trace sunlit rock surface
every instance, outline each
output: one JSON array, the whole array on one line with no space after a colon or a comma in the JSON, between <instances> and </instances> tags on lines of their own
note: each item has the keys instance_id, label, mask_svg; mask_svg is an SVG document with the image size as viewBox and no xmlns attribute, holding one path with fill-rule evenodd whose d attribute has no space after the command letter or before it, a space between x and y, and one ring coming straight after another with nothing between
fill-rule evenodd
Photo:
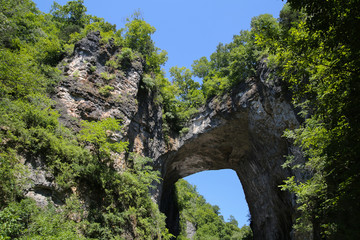
<instances>
[{"instance_id":1,"label":"sunlit rock surface","mask_svg":"<svg viewBox=\"0 0 360 240\"><path fill-rule=\"evenodd\" d=\"M111 72L116 76L108 82L102 78L101 73L111 71L105 63L121 50L114 47L111 43L101 44L99 33L92 33L87 37L76 44L74 54L65 60L63 65L64 79L57 87L53 97L60 112L63 122L77 130L79 119L98 120L107 117L114 117L122 120L124 131L118 139L129 141L129 150L153 158L153 166L162 173L163 180L151 193L154 200L158 203L160 208L167 216L167 223L171 232L175 234L179 232L179 216L174 194L174 183L179 179L201 171L229 168L235 170L242 184L251 215L251 226L256 240L292 239L291 230L293 216L294 202L291 195L281 191L279 186L291 173L285 170L281 167L285 160L284 155L290 154L291 144L281 137L285 128L294 129L298 124L295 113L279 83L268 81L268 73L263 63L258 70L258 77L239 84L230 93L211 99L188 124L188 132L181 136L175 133L169 136L169 141L165 142L165 138L162 131L162 110L160 105L154 103L154 94L145 88L142 83L143 61L135 61L126 70ZM107 84L113 88L106 97L98 90ZM121 170L124 158L115 165ZM188 226L189 235L194 234L193 226ZM52 184L47 182L47 186Z\"/></svg>"},{"instance_id":2,"label":"sunlit rock surface","mask_svg":"<svg viewBox=\"0 0 360 240\"><path fill-rule=\"evenodd\" d=\"M242 184L251 215L251 224L254 234L254 239L291 239L290 233L292 222L293 205L290 194L280 191L279 187L284 179L289 176L289 172L281 167L284 162L284 155L289 154L289 143L282 136L284 129L294 129L298 124L294 111L281 92L281 88L255 79L251 79L235 88L232 93L223 96L210 101L198 115L191 120L188 133L184 136L175 139L171 150L162 157L162 171L164 182L162 190L161 209L169 216L168 225L173 227L172 232L178 232L177 207L173 200L173 184L179 179L204 170L214 170L228 168L235 170Z\"/></svg>"}]
</instances>

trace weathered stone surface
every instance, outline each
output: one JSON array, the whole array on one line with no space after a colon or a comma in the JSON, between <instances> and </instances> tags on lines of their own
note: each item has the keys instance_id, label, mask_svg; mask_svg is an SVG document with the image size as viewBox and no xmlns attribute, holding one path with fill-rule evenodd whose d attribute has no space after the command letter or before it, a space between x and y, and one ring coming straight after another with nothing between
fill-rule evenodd
<instances>
[{"instance_id":1,"label":"weathered stone surface","mask_svg":"<svg viewBox=\"0 0 360 240\"><path fill-rule=\"evenodd\" d=\"M24 159L24 163L26 167L28 174L28 186L25 187L25 196L33 198L36 202L38 206L43 207L47 206L49 202L50 202L56 205L60 205L63 204L62 200L64 196L54 181L54 176L47 171L46 168L40 159Z\"/></svg>"},{"instance_id":2,"label":"weathered stone surface","mask_svg":"<svg viewBox=\"0 0 360 240\"><path fill-rule=\"evenodd\" d=\"M123 132L114 135L118 141L119 139L134 142L126 136L131 136L129 128L134 128L132 122L138 117L138 103L139 87L143 71L141 63L136 63L121 71L110 69L105 63L121 51L121 49L115 48L111 41L106 44L101 44L100 32L92 32L85 38L80 41L75 45L74 52L69 58L64 59L61 67L64 77L60 83L55 89L55 94L51 97L55 100L57 109L61 115L60 120L67 126L79 131L79 120L87 120L92 121L110 117L121 119L124 126ZM49 200L59 205L63 204L64 195L54 182L54 177L50 176L47 171L41 160L26 159L26 164L29 170L29 179L31 183L26 190L26 195L35 199L40 206L46 206ZM124 162L125 154L117 157L114 165L120 172L124 167ZM107 97L100 93L100 89L107 85L114 88ZM104 71L115 75L114 79L106 80L100 76ZM150 102L145 99L144 102ZM148 125L148 121L144 121Z\"/></svg>"},{"instance_id":3,"label":"weathered stone surface","mask_svg":"<svg viewBox=\"0 0 360 240\"><path fill-rule=\"evenodd\" d=\"M92 32L85 38L78 42L75 46L73 55L63 61L66 65L62 67L65 77L56 89L56 94L52 97L57 103L57 107L60 111L66 125L77 128L76 124L78 119L91 120L98 120L109 117L113 117L122 120L126 130L132 120L137 112L137 97L141 78L143 71L142 64L134 64L123 71L106 66L106 62L108 61L121 51L114 46L111 41L105 45L100 42L101 38L99 32ZM106 79L100 75L103 74L113 75L113 79ZM110 87L107 95L100 91L106 87Z\"/></svg>"},{"instance_id":4,"label":"weathered stone surface","mask_svg":"<svg viewBox=\"0 0 360 240\"><path fill-rule=\"evenodd\" d=\"M63 71L65 78L59 85L53 98L56 102L64 123L76 130L80 119L97 120L107 117L123 119L124 131L118 139L129 141L129 149L154 159L153 166L161 172L163 180L151 193L153 198L167 216L167 223L172 233L178 233L179 216L174 195L174 183L179 179L200 171L230 168L236 171L242 184L252 217L251 226L256 240L292 239L291 230L294 199L289 194L280 191L279 185L290 173L281 167L284 161L284 155L288 154L291 146L281 135L286 128L295 128L298 124L294 111L284 96L280 86L272 82L266 82L267 72L263 65L259 70L259 77L240 84L231 93L209 101L190 122L188 126L189 130L184 136L172 135L169 144L165 143L162 131L162 113L161 106L155 104L153 94L140 85L143 71L141 62L137 62L121 72L107 67L106 62L122 50L115 48L111 42L105 45L101 43L99 33L92 33L75 45L74 54L64 61ZM54 194L51 180L42 179L35 170L32 177L40 189L47 189ZM34 187L28 194L42 202L47 193L39 191ZM99 89L107 84L113 88L108 96L101 95ZM100 77L103 72L111 72L116 77L108 81ZM121 171L123 164L123 157L116 164ZM188 226L190 238L195 229Z\"/></svg>"},{"instance_id":5,"label":"weathered stone surface","mask_svg":"<svg viewBox=\"0 0 360 240\"><path fill-rule=\"evenodd\" d=\"M173 184L179 179L204 170L213 170L229 168L235 170L242 184L252 217L251 226L254 232L254 239L291 239L290 233L292 224L293 204L291 196L285 192L281 192L279 186L289 173L281 167L284 161L284 155L289 154L288 143L281 136L286 128L295 128L298 124L294 111L281 92L281 88L255 79L251 79L235 88L232 93L212 100L206 106L189 124L189 131L185 136L174 139L172 149L162 157L162 172L164 180L161 196L161 208L168 216L167 223L173 233L178 233L178 216L176 204L173 200Z\"/></svg>"},{"instance_id":6,"label":"weathered stone surface","mask_svg":"<svg viewBox=\"0 0 360 240\"><path fill-rule=\"evenodd\" d=\"M192 238L193 240L196 233L196 228L193 223L192 223L188 221L186 221L186 234L188 238L192 240Z\"/></svg>"}]
</instances>

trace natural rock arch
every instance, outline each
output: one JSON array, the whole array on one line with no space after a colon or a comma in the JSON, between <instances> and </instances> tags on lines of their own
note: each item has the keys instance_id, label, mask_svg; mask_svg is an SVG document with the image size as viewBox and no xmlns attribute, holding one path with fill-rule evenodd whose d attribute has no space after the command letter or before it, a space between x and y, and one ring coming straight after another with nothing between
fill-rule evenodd
<instances>
[{"instance_id":1,"label":"natural rock arch","mask_svg":"<svg viewBox=\"0 0 360 240\"><path fill-rule=\"evenodd\" d=\"M204 170L233 169L237 174L242 184L252 218L251 226L254 233L254 239L291 239L292 216L294 207L290 194L281 191L279 187L291 173L280 166L284 163L284 156L289 153L288 141L281 137L285 128L294 128L298 123L294 111L282 93L281 88L252 79L240 85L236 91L219 99L211 101L201 113L191 121L188 133L181 138L173 140L173 150L160 157L161 161L163 181L160 202L160 208L167 216L167 223L171 232L175 234L179 232L178 212L174 192L174 183L179 179Z\"/></svg>"},{"instance_id":2,"label":"natural rock arch","mask_svg":"<svg viewBox=\"0 0 360 240\"><path fill-rule=\"evenodd\" d=\"M167 224L171 231L177 234L178 214L172 185L179 179L199 171L229 168L235 170L242 184L252 218L252 227L255 239L291 239L291 229L294 204L291 194L280 191L279 186L291 173L280 166L284 163L284 155L288 154L291 147L282 136L285 129L294 129L299 125L296 115L280 86L273 81L266 81L268 74L265 64L260 64L258 71L258 78L250 79L233 88L232 93L214 98L208 102L195 118L190 121L188 133L181 137L170 136L169 142L165 143L162 128L161 106L154 103L154 93L140 87L143 71L141 63L135 63L127 69L125 76L117 76L113 84L115 96L127 96L119 102L115 99L105 99L94 86L96 81L101 81L100 77L88 73L89 61L100 71L106 70L105 62L117 51L111 42L100 47L100 32L93 32L76 44L73 56L64 60L69 64L62 70L67 77L57 87L53 98L57 103L57 108L61 113L64 124L77 128L72 123L71 118L97 120L107 117L122 118L124 127L124 140L129 141L129 150L154 159L153 166L161 172L163 181L155 190L151 190L152 197L159 203L161 209L167 216ZM124 158L114 162L117 169L122 170ZM80 78L71 77L75 72L79 73Z\"/></svg>"}]
</instances>

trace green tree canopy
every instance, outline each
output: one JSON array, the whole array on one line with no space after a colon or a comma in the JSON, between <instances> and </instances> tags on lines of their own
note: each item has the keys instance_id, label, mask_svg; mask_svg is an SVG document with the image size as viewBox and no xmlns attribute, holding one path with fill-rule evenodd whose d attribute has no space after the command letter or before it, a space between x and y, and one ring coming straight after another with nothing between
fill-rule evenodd
<instances>
[{"instance_id":1,"label":"green tree canopy","mask_svg":"<svg viewBox=\"0 0 360 240\"><path fill-rule=\"evenodd\" d=\"M141 19L133 19L132 21L128 20L126 24L126 31L124 36L125 40L125 45L130 48L140 53L145 57L146 57L150 56L153 51L155 50L154 43L151 38L151 35L155 33L156 29L152 26Z\"/></svg>"},{"instance_id":2,"label":"green tree canopy","mask_svg":"<svg viewBox=\"0 0 360 240\"><path fill-rule=\"evenodd\" d=\"M252 232L249 226L244 226L240 229L235 218L231 216L228 222L224 222L223 216L219 215L220 210L218 206L207 203L203 196L198 193L195 186L191 185L187 181L180 179L176 184L176 189L180 215L180 224L181 232L177 239L184 239L186 236L186 228L190 222L192 224L196 227L196 232L193 239L201 240L205 239L222 240L230 240L235 239L244 240L248 240L252 239Z\"/></svg>"},{"instance_id":3,"label":"green tree canopy","mask_svg":"<svg viewBox=\"0 0 360 240\"><path fill-rule=\"evenodd\" d=\"M84 0L72 0L74 1L69 1L64 5L63 6L55 2L52 6L50 13L52 14L56 21L61 22L65 24L69 24L76 25L83 27L88 23L88 21L86 13L87 9L84 4Z\"/></svg>"}]
</instances>

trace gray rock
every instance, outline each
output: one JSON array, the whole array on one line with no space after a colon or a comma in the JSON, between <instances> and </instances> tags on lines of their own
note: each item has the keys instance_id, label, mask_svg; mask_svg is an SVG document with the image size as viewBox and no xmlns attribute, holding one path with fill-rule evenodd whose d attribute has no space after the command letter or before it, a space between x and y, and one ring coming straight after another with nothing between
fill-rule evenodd
<instances>
[{"instance_id":1,"label":"gray rock","mask_svg":"<svg viewBox=\"0 0 360 240\"><path fill-rule=\"evenodd\" d=\"M191 221L186 221L186 232L187 238L192 239L190 240L194 239L194 237L196 233L196 228L193 223L189 222Z\"/></svg>"},{"instance_id":2,"label":"gray rock","mask_svg":"<svg viewBox=\"0 0 360 240\"><path fill-rule=\"evenodd\" d=\"M292 107L281 93L281 89L255 79L251 79L235 88L232 93L221 97L212 99L197 116L192 119L188 125L189 131L185 136L174 138L171 150L159 157L162 168L163 183L161 190L160 208L168 216L167 223L173 233L179 232L177 207L173 199L173 185L179 179L195 173L207 170L230 169L235 170L242 184L251 215L251 224L254 234L254 239L291 239L290 234L294 207L291 194L280 191L279 185L291 174L288 170L284 170L281 166L284 162L284 155L289 154L289 143L281 136L286 128L293 129L299 125Z\"/></svg>"},{"instance_id":3,"label":"gray rock","mask_svg":"<svg viewBox=\"0 0 360 240\"><path fill-rule=\"evenodd\" d=\"M37 205L41 207L46 207L50 203L57 205L62 205L63 203L64 196L54 181L54 176L46 170L45 171L45 166L41 163L41 159L35 159L25 161L25 165L28 171L27 172L28 184L25 188L25 196L32 198L36 201Z\"/></svg>"},{"instance_id":4,"label":"gray rock","mask_svg":"<svg viewBox=\"0 0 360 240\"><path fill-rule=\"evenodd\" d=\"M74 55L77 56L92 56L99 50L100 46L100 44L99 43L101 38L99 30L95 32L90 32L87 37L81 40L77 43L75 44L74 51Z\"/></svg>"},{"instance_id":5,"label":"gray rock","mask_svg":"<svg viewBox=\"0 0 360 240\"><path fill-rule=\"evenodd\" d=\"M292 172L281 167L285 160L284 155L296 150L287 140L281 137L285 129L295 129L299 123L293 108L287 99L278 82L267 80L269 74L264 64L260 66L257 79L251 79L236 86L231 93L210 100L188 124L189 131L182 137L175 133L171 134L169 143L165 142L162 130L162 113L161 106L154 104L154 94L140 87L143 72L141 64L134 64L127 69L124 75L119 74L107 84L113 87L110 97L104 97L99 92L99 87L105 84L99 73L108 70L104 63L121 50L113 48L110 44L104 46L100 44L100 37L98 33L92 33L75 45L74 55L66 60L69 64L64 70L67 77L58 85L54 99L62 115L62 120L66 125L78 129L77 123L80 119L97 120L107 117L122 118L124 127L124 134L116 139L129 140L129 150L154 159L153 164L154 168L160 171L163 179L151 192L152 197L167 216L167 224L171 232L175 234L179 233L179 215L174 195L174 183L179 179L201 171L229 168L235 170L242 184L251 214L251 225L255 240L292 239L291 232L295 204L293 196L280 190L279 186ZM88 71L89 62L98 69L94 72ZM190 225L187 228L190 239L194 231ZM121 161L116 165L122 166Z\"/></svg>"}]
</instances>

